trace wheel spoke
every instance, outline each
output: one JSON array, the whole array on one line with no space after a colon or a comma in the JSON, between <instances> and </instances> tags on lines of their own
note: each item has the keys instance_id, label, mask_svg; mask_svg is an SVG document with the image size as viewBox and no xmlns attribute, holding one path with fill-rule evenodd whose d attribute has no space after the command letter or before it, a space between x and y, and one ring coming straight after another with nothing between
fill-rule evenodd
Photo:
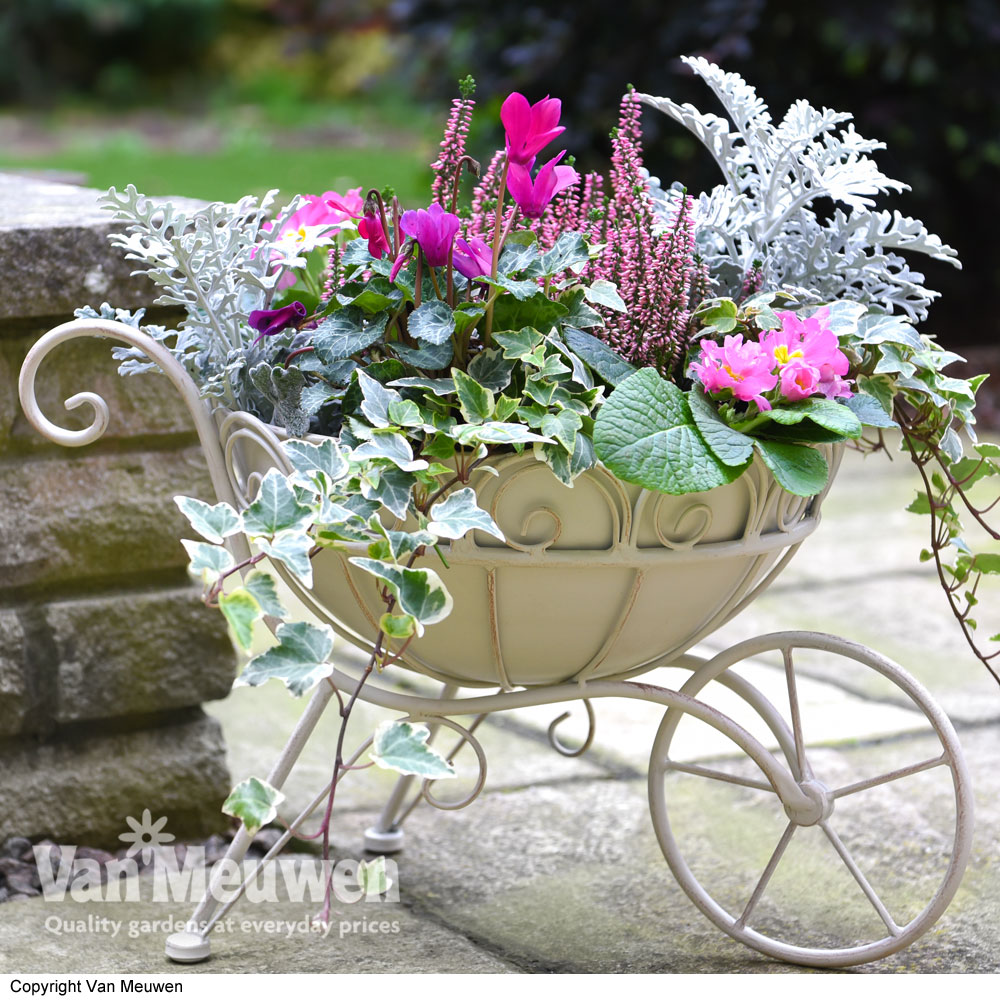
<instances>
[{"instance_id":1,"label":"wheel spoke","mask_svg":"<svg viewBox=\"0 0 1000 1000\"><path fill-rule=\"evenodd\" d=\"M869 779L863 780L832 791L833 798L840 798L861 791L939 766L949 764L947 755L943 753L942 755Z\"/></svg>"},{"instance_id":2,"label":"wheel spoke","mask_svg":"<svg viewBox=\"0 0 1000 1000\"><path fill-rule=\"evenodd\" d=\"M802 731L801 718L792 654L792 646L787 646L782 650L783 655L792 725L799 775L801 780L811 779L813 775L805 754L805 748Z\"/></svg>"},{"instance_id":3,"label":"wheel spoke","mask_svg":"<svg viewBox=\"0 0 1000 1000\"><path fill-rule=\"evenodd\" d=\"M797 827L794 822L790 822L786 828L763 872L747 904L738 920L734 923L733 928L742 930L766 888Z\"/></svg>"},{"instance_id":4,"label":"wheel spoke","mask_svg":"<svg viewBox=\"0 0 1000 1000\"><path fill-rule=\"evenodd\" d=\"M718 770L700 765L683 763L667 759L662 765L666 769L721 781L774 793L774 789L769 783L760 780L742 777Z\"/></svg>"},{"instance_id":5,"label":"wheel spoke","mask_svg":"<svg viewBox=\"0 0 1000 1000\"><path fill-rule=\"evenodd\" d=\"M902 930L894 921L879 897L858 867L850 853L837 834L826 821L819 824L846 866L882 920L893 937L898 937Z\"/></svg>"}]
</instances>

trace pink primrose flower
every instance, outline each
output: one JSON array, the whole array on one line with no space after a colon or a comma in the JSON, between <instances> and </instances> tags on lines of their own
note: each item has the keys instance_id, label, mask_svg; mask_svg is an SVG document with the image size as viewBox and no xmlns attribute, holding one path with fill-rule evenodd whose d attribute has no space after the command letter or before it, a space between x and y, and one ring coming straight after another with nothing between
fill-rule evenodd
<instances>
[{"instance_id":1,"label":"pink primrose flower","mask_svg":"<svg viewBox=\"0 0 1000 1000\"><path fill-rule=\"evenodd\" d=\"M539 151L564 131L566 127L558 126L561 110L561 101L547 96L532 106L522 94L515 92L507 97L502 106L500 116L506 131L506 149L509 162L523 165L531 162Z\"/></svg>"},{"instance_id":2,"label":"pink primrose flower","mask_svg":"<svg viewBox=\"0 0 1000 1000\"><path fill-rule=\"evenodd\" d=\"M849 397L852 393L843 377L849 371L849 360L840 349L837 335L826 325L829 309L822 309L808 317L801 317L791 311L780 311L776 314L783 324L780 330L767 332L761 343L779 370L783 386L787 383L783 376L784 368L795 361L812 368L817 372L815 387L809 395L821 392L826 398ZM802 384L797 376L793 376L788 383ZM790 399L802 399L806 396L784 394Z\"/></svg>"},{"instance_id":3,"label":"pink primrose flower","mask_svg":"<svg viewBox=\"0 0 1000 1000\"><path fill-rule=\"evenodd\" d=\"M794 358L782 367L779 373L781 392L785 399L793 402L805 399L817 392L819 385L819 371L799 358Z\"/></svg>"},{"instance_id":4,"label":"pink primrose flower","mask_svg":"<svg viewBox=\"0 0 1000 1000\"><path fill-rule=\"evenodd\" d=\"M701 340L702 360L691 365L691 369L702 383L708 393L714 394L729 390L736 400L755 402L761 411L771 409L771 404L762 394L774 388L779 378L772 371L773 365L770 357L761 344L751 341L744 343L742 334L726 336L723 346L709 339Z\"/></svg>"},{"instance_id":5,"label":"pink primrose flower","mask_svg":"<svg viewBox=\"0 0 1000 1000\"><path fill-rule=\"evenodd\" d=\"M460 225L458 216L445 211L438 203L434 202L425 210L410 210L404 213L400 221L400 229L420 246L430 266L442 266L447 264L449 252Z\"/></svg>"},{"instance_id":6,"label":"pink primrose flower","mask_svg":"<svg viewBox=\"0 0 1000 1000\"><path fill-rule=\"evenodd\" d=\"M526 166L516 162L511 163L508 170L508 188L512 197L527 218L540 218L552 198L561 191L577 183L580 176L573 167L557 165L566 152L562 152L541 167L533 182L530 174L531 162Z\"/></svg>"}]
</instances>

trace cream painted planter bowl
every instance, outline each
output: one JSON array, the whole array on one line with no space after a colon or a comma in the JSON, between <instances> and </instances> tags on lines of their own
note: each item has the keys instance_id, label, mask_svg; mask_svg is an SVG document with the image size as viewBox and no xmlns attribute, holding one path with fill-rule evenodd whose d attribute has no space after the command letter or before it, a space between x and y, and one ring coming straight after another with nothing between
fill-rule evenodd
<instances>
[{"instance_id":1,"label":"cream painted planter bowl","mask_svg":"<svg viewBox=\"0 0 1000 1000\"><path fill-rule=\"evenodd\" d=\"M582 475L570 489L558 481L546 466L528 453L494 459L492 472L477 468L470 483L507 538L506 543L477 531L443 549L449 569L433 553L416 564L438 569L455 602L452 614L409 645L403 661L408 667L438 679L466 686L532 687L574 680L629 677L671 661L747 606L777 575L800 544L818 525L821 496L803 500L782 490L758 458L739 480L708 492L677 497L656 493L622 482L600 466ZM314 558L314 586L310 591L279 565L273 568L310 612L355 644L370 649L384 608L371 575L349 564L348 555L365 555L365 545L342 552L326 550ZM290 469L280 449L281 432L244 413L217 414L221 445L234 492L244 503L253 497L261 477L274 466ZM824 447L834 472L842 449Z\"/></svg>"}]
</instances>

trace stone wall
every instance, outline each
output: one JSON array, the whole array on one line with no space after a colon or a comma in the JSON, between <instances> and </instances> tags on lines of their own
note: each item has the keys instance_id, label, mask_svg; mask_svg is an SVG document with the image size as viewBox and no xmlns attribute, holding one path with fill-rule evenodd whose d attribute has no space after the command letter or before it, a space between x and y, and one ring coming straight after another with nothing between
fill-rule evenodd
<instances>
[{"instance_id":1,"label":"stone wall","mask_svg":"<svg viewBox=\"0 0 1000 1000\"><path fill-rule=\"evenodd\" d=\"M215 501L189 416L163 376L118 377L108 341L76 341L56 349L38 373L38 400L50 420L67 427L84 426L90 408L67 414L61 401L78 391L94 390L107 400L113 417L104 438L87 447L67 450L45 440L26 422L18 403L17 376L27 349L48 329L72 317L72 309L85 303L137 308L153 299L153 285L129 274L130 267L106 242L112 224L96 204L97 191L0 175L0 437L0 835L47 836L64 843L115 844L128 816L168 816L168 830L179 836L198 836L225 825L218 808L229 789L221 732L199 705L228 694L234 673L234 654L219 614L205 609L185 573L186 556L177 539L190 531L170 498L181 493Z\"/></svg>"}]
</instances>

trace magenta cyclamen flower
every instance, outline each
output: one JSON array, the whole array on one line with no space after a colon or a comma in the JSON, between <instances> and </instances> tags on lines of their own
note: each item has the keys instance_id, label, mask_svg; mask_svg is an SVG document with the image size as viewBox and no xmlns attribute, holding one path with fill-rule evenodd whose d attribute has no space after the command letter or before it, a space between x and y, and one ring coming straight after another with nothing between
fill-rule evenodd
<instances>
[{"instance_id":1,"label":"magenta cyclamen flower","mask_svg":"<svg viewBox=\"0 0 1000 1000\"><path fill-rule=\"evenodd\" d=\"M461 222L457 215L447 212L438 203L432 203L427 210L410 210L404 213L400 221L400 229L415 241L420 247L430 266L442 266L447 264L449 252Z\"/></svg>"},{"instance_id":2,"label":"magenta cyclamen flower","mask_svg":"<svg viewBox=\"0 0 1000 1000\"><path fill-rule=\"evenodd\" d=\"M510 164L529 164L540 150L564 131L566 127L558 126L561 110L561 101L547 97L531 106L522 94L516 92L509 95L502 105L500 117L506 131L506 148Z\"/></svg>"},{"instance_id":3,"label":"magenta cyclamen flower","mask_svg":"<svg viewBox=\"0 0 1000 1000\"><path fill-rule=\"evenodd\" d=\"M492 266L492 248L481 239L475 237L468 241L460 238L455 241L455 251L453 255L453 262L456 269L465 277L470 280L478 277L491 275Z\"/></svg>"},{"instance_id":4,"label":"magenta cyclamen flower","mask_svg":"<svg viewBox=\"0 0 1000 1000\"><path fill-rule=\"evenodd\" d=\"M387 236L380 220L375 213L366 213L358 224L358 234L367 240L369 253L377 259L381 259L390 250Z\"/></svg>"},{"instance_id":5,"label":"magenta cyclamen flower","mask_svg":"<svg viewBox=\"0 0 1000 1000\"><path fill-rule=\"evenodd\" d=\"M306 308L300 301L295 301L279 309L261 310L253 310L248 316L247 321L250 326L258 332L258 337L253 341L254 346L265 337L276 335L291 326L295 326L307 317L308 313Z\"/></svg>"},{"instance_id":6,"label":"magenta cyclamen flower","mask_svg":"<svg viewBox=\"0 0 1000 1000\"><path fill-rule=\"evenodd\" d=\"M779 378L772 372L773 361L761 344L753 341L743 343L742 334L726 336L723 346L707 339L701 341L702 360L691 365L691 370L699 379L709 394L731 391L733 398L746 402L753 401L763 411L772 409L771 404L762 394L774 388Z\"/></svg>"},{"instance_id":7,"label":"magenta cyclamen flower","mask_svg":"<svg viewBox=\"0 0 1000 1000\"><path fill-rule=\"evenodd\" d=\"M542 166L533 182L530 173L531 162L526 166L516 162L510 164L508 172L507 185L512 197L527 218L539 218L555 195L578 182L580 176L573 167L557 165L566 152L562 151L554 158Z\"/></svg>"}]
</instances>

